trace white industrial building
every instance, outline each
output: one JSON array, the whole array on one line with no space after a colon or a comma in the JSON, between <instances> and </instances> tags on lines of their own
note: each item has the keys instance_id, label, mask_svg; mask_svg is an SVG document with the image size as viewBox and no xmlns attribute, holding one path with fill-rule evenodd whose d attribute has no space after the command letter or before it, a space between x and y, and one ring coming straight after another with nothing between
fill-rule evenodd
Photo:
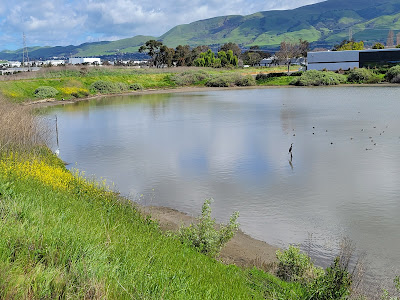
<instances>
[{"instance_id":1,"label":"white industrial building","mask_svg":"<svg viewBox=\"0 0 400 300\"><path fill-rule=\"evenodd\" d=\"M308 70L328 70L335 71L340 69L345 70L364 67L373 67L388 64L395 64L400 63L400 48L390 48L388 49L375 49L359 50L337 51L308 52L307 57L308 64L307 67Z\"/></svg>"},{"instance_id":2,"label":"white industrial building","mask_svg":"<svg viewBox=\"0 0 400 300\"><path fill-rule=\"evenodd\" d=\"M22 66L22 63L19 61L9 61L8 63L9 67L14 68L18 68Z\"/></svg>"},{"instance_id":3,"label":"white industrial building","mask_svg":"<svg viewBox=\"0 0 400 300\"><path fill-rule=\"evenodd\" d=\"M65 64L65 60L47 60L43 63L46 65L58 66L61 65Z\"/></svg>"},{"instance_id":4,"label":"white industrial building","mask_svg":"<svg viewBox=\"0 0 400 300\"><path fill-rule=\"evenodd\" d=\"M101 63L101 62L100 58L90 58L76 57L73 57L69 58L69 64L77 65L78 64L93 64L100 65Z\"/></svg>"}]
</instances>

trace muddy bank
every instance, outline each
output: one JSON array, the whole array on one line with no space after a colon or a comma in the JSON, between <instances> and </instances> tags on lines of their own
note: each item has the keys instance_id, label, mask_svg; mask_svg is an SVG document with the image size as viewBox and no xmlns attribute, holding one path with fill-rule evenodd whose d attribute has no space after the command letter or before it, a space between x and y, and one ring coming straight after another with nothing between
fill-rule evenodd
<instances>
[{"instance_id":1,"label":"muddy bank","mask_svg":"<svg viewBox=\"0 0 400 300\"><path fill-rule=\"evenodd\" d=\"M239 230L237 234L232 238L222 250L219 259L226 264L234 264L243 267L248 267L255 266L266 269L269 269L273 263L277 261L275 253L279 248L268 244L262 241L255 239ZM149 207L139 207L139 210L146 214L150 215L152 219L158 221L162 230L165 231L176 231L182 224L187 225L196 220L195 218L171 208L151 206Z\"/></svg>"}]
</instances>

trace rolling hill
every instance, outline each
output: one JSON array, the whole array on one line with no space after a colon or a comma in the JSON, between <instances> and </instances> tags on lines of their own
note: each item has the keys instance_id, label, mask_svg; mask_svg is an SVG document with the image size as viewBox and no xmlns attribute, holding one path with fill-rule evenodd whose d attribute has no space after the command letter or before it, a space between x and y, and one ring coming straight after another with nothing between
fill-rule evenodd
<instances>
[{"instance_id":1,"label":"rolling hill","mask_svg":"<svg viewBox=\"0 0 400 300\"><path fill-rule=\"evenodd\" d=\"M175 47L180 44L193 46L202 45L220 45L230 41L245 47L256 45L269 50L277 49L281 41L292 39L296 40L301 39L309 41L312 47L321 47L330 48L344 39L348 39L350 29L355 40L363 40L367 46L377 42L386 43L387 34L390 29L394 30L396 35L400 30L400 0L327 0L327 1L290 10L272 11L265 11L245 16L237 15L224 16L198 21L188 24L178 25L159 37L141 36L110 42L87 43L77 46L55 47L35 47L29 48L30 58L46 58L56 56L109 56L124 53L135 53L144 42L150 39L157 39L163 41L168 47ZM0 51L0 59L19 59L22 55L22 49L14 51Z\"/></svg>"},{"instance_id":2,"label":"rolling hill","mask_svg":"<svg viewBox=\"0 0 400 300\"><path fill-rule=\"evenodd\" d=\"M148 36L135 36L135 37L113 41L106 41L90 43L86 43L76 46L71 45L69 46L45 47L29 47L28 50L30 59L46 59L54 57L62 57L79 56L83 57L88 56L99 56L104 57L108 56L123 55L127 53L137 53L140 46L150 39L156 39L156 37ZM9 60L21 60L22 56L22 48L15 51L4 51L0 52L0 59Z\"/></svg>"},{"instance_id":3,"label":"rolling hill","mask_svg":"<svg viewBox=\"0 0 400 300\"><path fill-rule=\"evenodd\" d=\"M289 39L301 39L309 41L315 46L330 47L348 37L349 28L352 28L354 40L362 40L369 45L378 41L385 42L389 29L400 30L400 2L396 0L329 0L324 2L306 6L291 10L259 12L248 16L225 16L194 22L190 24L176 26L159 38L170 47L180 44L198 45L203 44L222 44L228 42L234 42L246 46L257 45L268 48L278 47L281 41Z\"/></svg>"}]
</instances>

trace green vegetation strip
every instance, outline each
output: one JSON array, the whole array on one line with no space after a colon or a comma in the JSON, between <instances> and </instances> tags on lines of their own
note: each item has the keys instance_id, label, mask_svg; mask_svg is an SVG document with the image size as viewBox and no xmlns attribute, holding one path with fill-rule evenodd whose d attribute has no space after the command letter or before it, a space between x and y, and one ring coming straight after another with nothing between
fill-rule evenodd
<instances>
[{"instance_id":1,"label":"green vegetation strip","mask_svg":"<svg viewBox=\"0 0 400 300\"><path fill-rule=\"evenodd\" d=\"M174 88L184 86L208 86L221 86L245 86L258 84L250 77L261 71L269 72L284 71L286 66L265 69L255 68L241 69L189 68L149 69L136 69L112 67L94 67L50 68L35 72L17 75L16 80L9 80L4 76L0 82L0 93L12 102L25 102L48 98L52 98L56 100L82 98L103 94L123 93L145 89L157 89ZM105 89L95 87L95 86L100 82Z\"/></svg>"},{"instance_id":2,"label":"green vegetation strip","mask_svg":"<svg viewBox=\"0 0 400 300\"><path fill-rule=\"evenodd\" d=\"M273 283L286 292L286 288L279 286L279 280L252 270L247 271L234 266L227 266L184 245L176 238L163 235L157 224L140 215L131 203L120 198L101 184L87 180L77 173L73 174L65 169L61 161L48 151L41 151L40 155L18 155L14 152L0 154L0 299L19 298L45 299L66 298L149 299L262 299L267 292L263 288Z\"/></svg>"},{"instance_id":3,"label":"green vegetation strip","mask_svg":"<svg viewBox=\"0 0 400 300\"><path fill-rule=\"evenodd\" d=\"M400 70L398 66L376 69L367 69L363 68L337 72L321 71L312 70L303 72L297 72L294 66L288 76L285 65L271 68L247 68L243 69L235 68L206 68L190 67L159 69L137 69L114 67L88 67L48 68L36 73L22 74L10 81L4 76L0 82L0 93L11 101L19 103L51 98L57 100L67 100L107 94L118 94L153 89L167 89L183 87L224 87L247 86L285 86L289 85L306 86L335 85L349 83L378 83L384 81L395 83L400 82Z\"/></svg>"}]
</instances>

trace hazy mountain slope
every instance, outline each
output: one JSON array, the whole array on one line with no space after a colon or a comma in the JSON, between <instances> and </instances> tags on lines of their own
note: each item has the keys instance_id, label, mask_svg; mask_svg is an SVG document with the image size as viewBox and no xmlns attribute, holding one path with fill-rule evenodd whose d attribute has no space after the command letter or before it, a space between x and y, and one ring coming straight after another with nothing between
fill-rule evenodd
<instances>
[{"instance_id":1,"label":"hazy mountain slope","mask_svg":"<svg viewBox=\"0 0 400 300\"><path fill-rule=\"evenodd\" d=\"M290 10L260 12L246 16L234 15L217 17L176 26L158 38L147 36L139 36L112 42L104 42L88 43L77 46L55 47L35 47L29 48L29 56L34 59L58 56L103 56L137 52L138 47L150 39L160 39L169 47L188 44L192 46L201 45L219 45L228 42L233 42L245 47L256 45L269 49L277 48L281 41L291 39L298 40L299 38L311 42L312 47L325 47L329 48L349 37L349 29L351 28L355 40L364 40L368 46L376 42L386 43L389 28L394 30L396 35L400 30L400 0L328 0L326 1ZM22 58L22 49L15 51L0 51L0 59L14 60Z\"/></svg>"},{"instance_id":2,"label":"hazy mountain slope","mask_svg":"<svg viewBox=\"0 0 400 300\"><path fill-rule=\"evenodd\" d=\"M399 24L393 22L400 10L400 2L396 0L378 0L374 1L368 0L363 1L357 0L353 1L343 0L329 0L324 2L284 11L269 11L256 13L248 16L227 16L198 21L189 24L176 26L159 38L169 46L175 46L181 44L199 45L204 43L209 44L221 44L227 42L234 42L245 45L277 46L283 39L299 38L318 43L331 45L348 37L349 27L353 27L353 37L361 36L373 41L385 41L389 28L400 29ZM375 18L378 22L369 22ZM379 26L380 30L371 30Z\"/></svg>"},{"instance_id":3,"label":"hazy mountain slope","mask_svg":"<svg viewBox=\"0 0 400 300\"><path fill-rule=\"evenodd\" d=\"M110 42L108 41L89 43L82 44L78 46L69 45L71 46L43 47L28 47L30 59L45 59L53 57L85 56L102 56L123 53L133 53L137 52L140 46L150 39L155 39L155 37L149 36L136 36L134 37ZM22 49L14 51L4 51L0 52L0 59L13 60L20 60L22 56Z\"/></svg>"}]
</instances>

